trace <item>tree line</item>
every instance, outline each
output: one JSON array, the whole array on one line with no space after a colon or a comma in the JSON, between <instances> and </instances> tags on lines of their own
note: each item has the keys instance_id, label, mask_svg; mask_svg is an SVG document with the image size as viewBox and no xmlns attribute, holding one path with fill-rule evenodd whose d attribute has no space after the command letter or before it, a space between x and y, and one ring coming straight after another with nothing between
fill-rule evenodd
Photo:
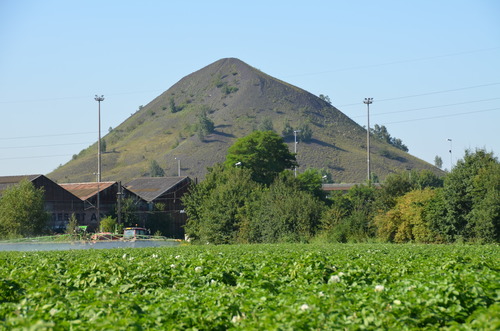
<instances>
[{"instance_id":1,"label":"tree line","mask_svg":"<svg viewBox=\"0 0 500 331\"><path fill-rule=\"evenodd\" d=\"M325 173L317 169L308 169L295 176L293 170L298 164L281 136L272 131L256 131L238 140L229 148L225 162L211 167L204 181L193 186L183 199L188 219L185 229L186 235L195 242L218 244L326 241L331 242L359 242L374 241L404 243L453 243L457 242L500 243L500 163L493 153L480 149L465 152L465 156L445 175L440 177L429 171L404 171L389 175L379 187L366 183L356 185L347 192L326 194L322 188ZM0 198L0 239L47 234L48 214L43 210L43 188L37 189L27 180L6 190ZM122 208L122 221L124 225L135 224L137 217L132 202L125 199ZM155 216L145 222L155 232L161 233L166 219ZM163 206L157 205L154 210L163 210Z\"/></svg>"},{"instance_id":2,"label":"tree line","mask_svg":"<svg viewBox=\"0 0 500 331\"><path fill-rule=\"evenodd\" d=\"M220 244L329 241L327 242L357 242L374 241L404 243L444 243L467 242L483 243L500 242L500 164L494 155L484 150L466 151L465 155L447 175L440 177L427 170L417 171L405 171L389 175L381 185L377 187L366 183L355 186L345 193L333 193L328 197L322 189L322 173L316 169L309 169L295 177L291 169L297 165L294 155L289 152L282 138L271 131L263 132L258 131L240 139L229 149L225 162L212 167L204 181L192 187L190 193L183 198L188 218L186 233L194 242Z\"/></svg>"}]
</instances>

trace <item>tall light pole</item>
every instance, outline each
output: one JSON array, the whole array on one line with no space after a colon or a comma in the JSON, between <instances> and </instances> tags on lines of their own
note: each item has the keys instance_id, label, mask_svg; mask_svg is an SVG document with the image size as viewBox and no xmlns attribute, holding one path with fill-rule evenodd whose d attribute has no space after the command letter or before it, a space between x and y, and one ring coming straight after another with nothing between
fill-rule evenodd
<instances>
[{"instance_id":1,"label":"tall light pole","mask_svg":"<svg viewBox=\"0 0 500 331\"><path fill-rule=\"evenodd\" d=\"M98 159L97 180L97 219L100 224L100 192L99 184L101 181L101 126L100 105L101 101L104 101L104 97L102 94L101 96L95 95L95 99L98 103Z\"/></svg>"},{"instance_id":2,"label":"tall light pole","mask_svg":"<svg viewBox=\"0 0 500 331\"><path fill-rule=\"evenodd\" d=\"M293 131L294 133L294 153L296 156L297 152L297 133L299 133L302 131L300 130L295 130ZM294 174L295 178L297 175L297 171L296 173L297 168L295 165L294 170Z\"/></svg>"},{"instance_id":3,"label":"tall light pole","mask_svg":"<svg viewBox=\"0 0 500 331\"><path fill-rule=\"evenodd\" d=\"M450 155L450 172L453 166L452 150L452 139L449 138L446 140L450 142L450 147L449 151Z\"/></svg>"},{"instance_id":4,"label":"tall light pole","mask_svg":"<svg viewBox=\"0 0 500 331\"><path fill-rule=\"evenodd\" d=\"M180 178L181 174L181 162L180 158L177 158L176 156L175 160L177 160L178 166L178 175Z\"/></svg>"},{"instance_id":5,"label":"tall light pole","mask_svg":"<svg viewBox=\"0 0 500 331\"><path fill-rule=\"evenodd\" d=\"M369 186L370 184L371 175L370 162L370 122L369 107L371 103L372 105L373 99L374 98L365 98L363 102L363 103L367 105L367 179Z\"/></svg>"}]
</instances>

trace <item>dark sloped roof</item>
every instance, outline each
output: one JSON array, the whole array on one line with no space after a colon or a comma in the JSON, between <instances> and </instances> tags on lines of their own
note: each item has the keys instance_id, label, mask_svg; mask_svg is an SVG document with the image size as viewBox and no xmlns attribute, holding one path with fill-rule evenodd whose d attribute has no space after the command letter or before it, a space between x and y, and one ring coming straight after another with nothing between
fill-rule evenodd
<instances>
[{"instance_id":1,"label":"dark sloped roof","mask_svg":"<svg viewBox=\"0 0 500 331\"><path fill-rule=\"evenodd\" d=\"M39 177L44 175L38 174L36 175L28 175L8 176L0 176L0 194L9 187L19 183L20 182L25 179L29 180L27 181L32 181Z\"/></svg>"},{"instance_id":2,"label":"dark sloped roof","mask_svg":"<svg viewBox=\"0 0 500 331\"><path fill-rule=\"evenodd\" d=\"M82 200L86 200L91 197L97 194L98 190L100 192L117 183L112 181L110 182L102 182L96 183L98 182L76 183L72 183L58 184L62 187L76 196Z\"/></svg>"},{"instance_id":3,"label":"dark sloped roof","mask_svg":"<svg viewBox=\"0 0 500 331\"><path fill-rule=\"evenodd\" d=\"M124 185L125 188L134 193L143 199L149 202L153 201L158 197L172 189L176 185L184 181L189 180L187 176L180 176L176 177L144 177L135 179L131 181Z\"/></svg>"}]
</instances>

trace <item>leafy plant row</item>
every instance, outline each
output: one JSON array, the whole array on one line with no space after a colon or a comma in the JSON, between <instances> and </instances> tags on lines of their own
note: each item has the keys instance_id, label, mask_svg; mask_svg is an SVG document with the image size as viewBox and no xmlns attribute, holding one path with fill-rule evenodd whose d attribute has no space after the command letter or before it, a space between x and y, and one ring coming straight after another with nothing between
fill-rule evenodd
<instances>
[{"instance_id":1,"label":"leafy plant row","mask_svg":"<svg viewBox=\"0 0 500 331\"><path fill-rule=\"evenodd\" d=\"M233 329L439 329L500 329L500 248L496 246L469 246L350 244L321 245L281 244L277 245L204 246L45 252L0 252L0 329L32 329L77 330L100 329L136 330L167 329L177 330L194 329L220 330Z\"/></svg>"}]
</instances>

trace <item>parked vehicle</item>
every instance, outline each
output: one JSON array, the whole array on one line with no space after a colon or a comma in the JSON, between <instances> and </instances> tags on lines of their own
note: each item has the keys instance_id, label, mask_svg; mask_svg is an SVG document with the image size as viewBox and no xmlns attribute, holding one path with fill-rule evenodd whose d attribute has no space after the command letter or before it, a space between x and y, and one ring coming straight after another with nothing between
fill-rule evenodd
<instances>
[{"instance_id":1,"label":"parked vehicle","mask_svg":"<svg viewBox=\"0 0 500 331\"><path fill-rule=\"evenodd\" d=\"M140 227L128 227L124 229L123 238L123 239L127 240L128 239L149 239L150 237L149 231L147 229Z\"/></svg>"}]
</instances>

